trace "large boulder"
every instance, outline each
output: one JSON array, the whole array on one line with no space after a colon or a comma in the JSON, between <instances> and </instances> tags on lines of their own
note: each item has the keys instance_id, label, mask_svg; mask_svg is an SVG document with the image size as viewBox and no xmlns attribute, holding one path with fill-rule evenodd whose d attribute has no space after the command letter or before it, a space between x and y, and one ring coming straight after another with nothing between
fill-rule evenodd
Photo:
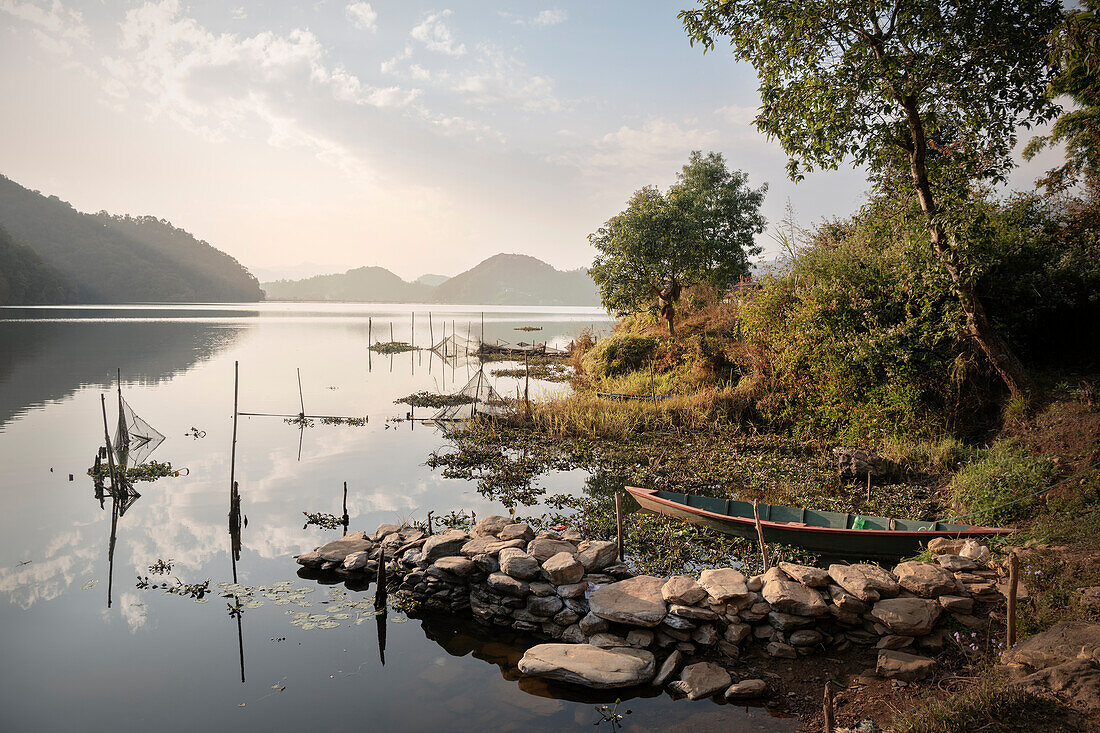
<instances>
[{"instance_id":1,"label":"large boulder","mask_svg":"<svg viewBox=\"0 0 1100 733\"><path fill-rule=\"evenodd\" d=\"M647 683L654 678L656 663L653 654L645 650L630 648L603 649L589 644L541 644L528 649L517 665L521 673L597 689L623 688Z\"/></svg>"},{"instance_id":2,"label":"large boulder","mask_svg":"<svg viewBox=\"0 0 1100 733\"><path fill-rule=\"evenodd\" d=\"M977 562L971 558L959 555L954 555L944 554L936 557L935 560L940 566L952 572L968 571L976 569L979 567Z\"/></svg>"},{"instance_id":3,"label":"large boulder","mask_svg":"<svg viewBox=\"0 0 1100 733\"><path fill-rule=\"evenodd\" d=\"M326 561L323 559L318 551L314 550L300 555L295 558L298 564L308 568L320 568Z\"/></svg>"},{"instance_id":4,"label":"large boulder","mask_svg":"<svg viewBox=\"0 0 1100 733\"><path fill-rule=\"evenodd\" d=\"M325 562L334 562L342 564L347 555L357 552L372 550L373 545L370 541L359 537L348 536L328 543L319 548L317 552Z\"/></svg>"},{"instance_id":5,"label":"large boulder","mask_svg":"<svg viewBox=\"0 0 1100 733\"><path fill-rule=\"evenodd\" d=\"M478 537L490 536L497 537L504 527L511 523L512 520L507 517L496 515L490 515L477 522L472 532L473 536Z\"/></svg>"},{"instance_id":6,"label":"large boulder","mask_svg":"<svg viewBox=\"0 0 1100 733\"><path fill-rule=\"evenodd\" d=\"M725 694L725 699L729 701L761 697L765 695L767 691L767 683L761 679L748 679L732 684Z\"/></svg>"},{"instance_id":7,"label":"large boulder","mask_svg":"<svg viewBox=\"0 0 1100 733\"><path fill-rule=\"evenodd\" d=\"M577 547L571 543L566 541L548 538L537 538L529 542L527 549L527 553L536 558L539 562L543 562L556 554L563 552L567 552L573 555L577 554Z\"/></svg>"},{"instance_id":8,"label":"large boulder","mask_svg":"<svg viewBox=\"0 0 1100 733\"><path fill-rule=\"evenodd\" d=\"M784 613L802 616L811 616L815 617L829 614L828 606L819 592L792 580L783 580L766 577L762 593L764 600L770 604L773 609Z\"/></svg>"},{"instance_id":9,"label":"large boulder","mask_svg":"<svg viewBox=\"0 0 1100 733\"><path fill-rule=\"evenodd\" d=\"M956 584L954 576L951 572L933 563L914 561L909 561L897 565L894 570L900 585L907 590L919 596L926 598L933 598L956 591Z\"/></svg>"},{"instance_id":10,"label":"large boulder","mask_svg":"<svg viewBox=\"0 0 1100 733\"><path fill-rule=\"evenodd\" d=\"M881 649L878 653L876 672L879 676L890 679L897 679L909 682L918 681L930 675L934 668L935 664L933 660L929 658L893 650Z\"/></svg>"},{"instance_id":11,"label":"large boulder","mask_svg":"<svg viewBox=\"0 0 1100 733\"><path fill-rule=\"evenodd\" d=\"M722 568L718 569L706 569L700 574L699 583L715 601L722 603L743 600L750 595L743 573L731 568Z\"/></svg>"},{"instance_id":12,"label":"large boulder","mask_svg":"<svg viewBox=\"0 0 1100 733\"><path fill-rule=\"evenodd\" d=\"M586 571L591 573L600 571L616 562L618 558L618 550L616 542L593 540L586 547L577 554L577 559L584 567Z\"/></svg>"},{"instance_id":13,"label":"large boulder","mask_svg":"<svg viewBox=\"0 0 1100 733\"><path fill-rule=\"evenodd\" d=\"M871 564L859 564L853 565L831 564L828 569L829 574L835 582L845 590L855 595L858 599L867 603L872 603L883 597L890 597L898 594L900 586L896 579L888 572L879 566Z\"/></svg>"},{"instance_id":14,"label":"large boulder","mask_svg":"<svg viewBox=\"0 0 1100 733\"><path fill-rule=\"evenodd\" d=\"M681 672L679 688L692 700L703 698L728 688L731 683L731 678L728 672L722 667L712 662L699 662L685 667Z\"/></svg>"},{"instance_id":15,"label":"large boulder","mask_svg":"<svg viewBox=\"0 0 1100 733\"><path fill-rule=\"evenodd\" d=\"M516 548L507 548L500 551L498 558L501 572L511 577L523 580L530 580L540 576L540 567L538 561L532 556Z\"/></svg>"},{"instance_id":16,"label":"large boulder","mask_svg":"<svg viewBox=\"0 0 1100 733\"><path fill-rule=\"evenodd\" d=\"M512 577L501 572L497 572L489 575L486 582L494 590L501 594L518 597L523 597L529 593L529 583Z\"/></svg>"},{"instance_id":17,"label":"large boulder","mask_svg":"<svg viewBox=\"0 0 1100 733\"><path fill-rule=\"evenodd\" d=\"M429 537L425 542L421 551L421 561L430 564L440 557L450 556L459 554L462 548L469 540L469 536L463 531L456 529L449 529L444 532Z\"/></svg>"},{"instance_id":18,"label":"large boulder","mask_svg":"<svg viewBox=\"0 0 1100 733\"><path fill-rule=\"evenodd\" d=\"M557 585L567 585L579 582L584 575L585 568L571 553L561 552L552 556L544 562L542 568L548 577L550 583Z\"/></svg>"},{"instance_id":19,"label":"large boulder","mask_svg":"<svg viewBox=\"0 0 1100 733\"><path fill-rule=\"evenodd\" d=\"M692 605L698 603L707 597L707 591L692 578L682 575L674 575L662 586L662 596L669 604Z\"/></svg>"},{"instance_id":20,"label":"large boulder","mask_svg":"<svg viewBox=\"0 0 1100 733\"><path fill-rule=\"evenodd\" d=\"M460 549L460 553L468 557L483 555L495 556L502 550L506 548L516 548L522 551L527 543L522 540L504 540L489 536L482 536L473 539L465 543Z\"/></svg>"},{"instance_id":21,"label":"large boulder","mask_svg":"<svg viewBox=\"0 0 1100 733\"><path fill-rule=\"evenodd\" d=\"M828 585L830 581L830 576L826 570L819 568L786 562L781 562L777 565L782 571L792 579L810 587L823 587Z\"/></svg>"},{"instance_id":22,"label":"large boulder","mask_svg":"<svg viewBox=\"0 0 1100 733\"><path fill-rule=\"evenodd\" d=\"M683 653L678 650L674 650L666 659L662 664L652 682L656 687L663 687L679 669L683 661Z\"/></svg>"},{"instance_id":23,"label":"large boulder","mask_svg":"<svg viewBox=\"0 0 1100 733\"><path fill-rule=\"evenodd\" d=\"M1008 674L1011 683L1031 692L1042 694L1052 692L1083 712L1096 716L1100 714L1100 625L1074 621L1061 621L1046 631L1028 638L1003 654L1001 658L1001 666Z\"/></svg>"},{"instance_id":24,"label":"large boulder","mask_svg":"<svg viewBox=\"0 0 1100 733\"><path fill-rule=\"evenodd\" d=\"M634 626L647 627L655 627L667 616L667 606L660 591L665 583L662 579L649 576L638 576L600 587L592 592L589 598L589 605L592 613L607 620Z\"/></svg>"},{"instance_id":25,"label":"large boulder","mask_svg":"<svg viewBox=\"0 0 1100 733\"><path fill-rule=\"evenodd\" d=\"M869 611L869 606L852 594L837 585L830 584L828 587L830 598L834 605L844 613L855 614L861 614Z\"/></svg>"},{"instance_id":26,"label":"large boulder","mask_svg":"<svg viewBox=\"0 0 1100 733\"><path fill-rule=\"evenodd\" d=\"M439 559L434 563L434 567L456 576L464 578L472 573L477 567L471 559L464 557L453 556L455 557L444 557Z\"/></svg>"},{"instance_id":27,"label":"large boulder","mask_svg":"<svg viewBox=\"0 0 1100 733\"><path fill-rule=\"evenodd\" d=\"M521 540L524 542L524 546L534 538L534 533L530 526L524 522L519 523L513 523L506 526L502 529L497 536L501 541Z\"/></svg>"},{"instance_id":28,"label":"large boulder","mask_svg":"<svg viewBox=\"0 0 1100 733\"><path fill-rule=\"evenodd\" d=\"M937 600L917 598L895 598L879 600L871 610L871 615L895 634L907 636L922 636L931 633L936 622L942 614L943 608Z\"/></svg>"}]
</instances>

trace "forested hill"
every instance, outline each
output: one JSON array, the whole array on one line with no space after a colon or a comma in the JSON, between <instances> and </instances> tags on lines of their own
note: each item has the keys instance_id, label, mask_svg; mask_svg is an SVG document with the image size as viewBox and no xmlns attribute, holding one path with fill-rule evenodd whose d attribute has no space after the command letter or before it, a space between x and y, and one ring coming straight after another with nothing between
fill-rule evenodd
<instances>
[{"instance_id":1,"label":"forested hill","mask_svg":"<svg viewBox=\"0 0 1100 733\"><path fill-rule=\"evenodd\" d=\"M55 196L47 197L0 176L0 224L15 242L31 250L39 263L51 270L62 287L72 298L46 287L23 302L45 303L68 302L97 303L130 302L258 301L264 299L257 280L237 260L166 221L150 217L113 216L103 212L94 215L82 213ZM13 275L5 269L8 281L23 278L22 274ZM20 267L29 267L27 257L19 257Z\"/></svg>"},{"instance_id":2,"label":"forested hill","mask_svg":"<svg viewBox=\"0 0 1100 733\"><path fill-rule=\"evenodd\" d=\"M333 300L371 302L420 302L458 304L545 305L599 305L599 300L595 285L584 270L560 271L534 257L511 254L497 254L469 270L449 279L438 276L424 276L411 284L382 267L357 268L341 274L323 275L296 281L281 280L262 284L269 300ZM443 280L432 287L431 280Z\"/></svg>"},{"instance_id":3,"label":"forested hill","mask_svg":"<svg viewBox=\"0 0 1100 733\"><path fill-rule=\"evenodd\" d=\"M49 304L64 304L76 302L76 290L55 270L47 264L31 249L14 241L4 229L0 228L0 305Z\"/></svg>"}]
</instances>

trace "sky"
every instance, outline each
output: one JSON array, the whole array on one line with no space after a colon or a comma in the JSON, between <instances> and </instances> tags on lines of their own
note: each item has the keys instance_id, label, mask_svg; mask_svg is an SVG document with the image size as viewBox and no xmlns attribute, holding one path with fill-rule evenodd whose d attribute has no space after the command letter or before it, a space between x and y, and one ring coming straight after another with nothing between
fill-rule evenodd
<instances>
[{"instance_id":1,"label":"sky","mask_svg":"<svg viewBox=\"0 0 1100 733\"><path fill-rule=\"evenodd\" d=\"M0 173L30 188L67 200L80 210L162 217L231 254L263 279L304 276L378 264L409 280L425 273L453 275L500 251L533 255L563 270L589 265L595 254L586 237L623 208L632 192L645 185L669 186L693 149L722 152L730 167L745 170L753 187L769 184L763 212L774 228L790 203L803 226L855 212L866 196L866 177L857 169L818 173L795 185L786 178L784 153L751 126L759 100L754 71L721 47L705 55L690 43L676 15L688 2L631 1L426 3L332 0L309 2L115 2L111 0L0 0L0 97ZM1043 167L1044 159L1016 172L1014 181L1026 186ZM758 243L776 249L767 234Z\"/></svg>"}]
</instances>

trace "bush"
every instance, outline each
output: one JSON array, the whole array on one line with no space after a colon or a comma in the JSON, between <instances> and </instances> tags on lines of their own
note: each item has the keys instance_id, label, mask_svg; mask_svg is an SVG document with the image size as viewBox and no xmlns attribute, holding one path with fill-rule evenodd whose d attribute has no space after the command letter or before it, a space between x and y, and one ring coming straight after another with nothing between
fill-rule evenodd
<instances>
[{"instance_id":1,"label":"bush","mask_svg":"<svg viewBox=\"0 0 1100 733\"><path fill-rule=\"evenodd\" d=\"M600 341L586 353L583 359L584 373L596 378L614 376L641 369L651 362L658 338L654 336L642 336L627 332L613 334Z\"/></svg>"},{"instance_id":2,"label":"bush","mask_svg":"<svg viewBox=\"0 0 1100 733\"><path fill-rule=\"evenodd\" d=\"M1056 476L1054 464L1050 460L1035 456L1016 442L1010 440L995 443L974 462L960 469L951 482L950 489L955 510L966 516L968 523L997 525L1027 518L1032 514L1039 498L1031 495L1049 486Z\"/></svg>"}]
</instances>

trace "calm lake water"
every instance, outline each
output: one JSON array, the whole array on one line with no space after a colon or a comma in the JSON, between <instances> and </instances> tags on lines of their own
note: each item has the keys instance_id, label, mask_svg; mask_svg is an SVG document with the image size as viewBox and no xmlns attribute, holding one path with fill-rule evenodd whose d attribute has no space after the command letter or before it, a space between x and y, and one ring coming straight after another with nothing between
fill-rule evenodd
<instances>
[{"instance_id":1,"label":"calm lake water","mask_svg":"<svg viewBox=\"0 0 1100 733\"><path fill-rule=\"evenodd\" d=\"M341 484L346 480L352 530L457 510L506 514L501 505L481 497L472 482L446 479L424 465L429 454L447 444L439 429L401 419L408 409L393 400L420 390L450 392L466 383L475 368L445 365L425 352L388 356L368 355L368 318L376 340L410 340L411 313L416 312L416 344L429 344L428 305L258 304L0 308L0 496L0 729L7 731L248 730L590 730L599 717L592 706L617 697L520 679L514 666L531 640L452 619L415 620L392 610L383 626L385 666L380 661L379 624L353 605L329 612L338 603L370 600L371 593L299 578L292 556L338 536L341 531L304 527L303 511L341 514ZM138 414L168 437L152 456L189 474L135 485L141 495L117 521L111 572L111 499L102 509L86 472L104 438L100 394L105 394L113 433L116 367L122 370L122 394ZM566 343L584 329L607 333L612 321L599 309L431 306L436 341L445 327L478 337L484 321L485 341ZM369 416L366 427L318 425L301 430L274 417L240 418L236 467L245 518L236 578L243 585L310 590L304 594L255 590L239 619L231 615L217 584L233 582L228 492L234 361L239 362L241 411L299 413L298 370L307 414ZM674 700L656 689L623 701L626 730L794 730L793 721L770 716L764 709ZM157 582L212 583L204 602L136 586L140 575ZM340 624L306 630L290 623L301 611L332 616ZM586 474L578 470L552 477L555 493L581 490ZM500 393L515 394L517 380L493 379ZM149 565L171 560L170 575L151 575ZM536 394L565 388L540 382ZM528 334L514 329L529 325L543 328Z\"/></svg>"}]
</instances>

